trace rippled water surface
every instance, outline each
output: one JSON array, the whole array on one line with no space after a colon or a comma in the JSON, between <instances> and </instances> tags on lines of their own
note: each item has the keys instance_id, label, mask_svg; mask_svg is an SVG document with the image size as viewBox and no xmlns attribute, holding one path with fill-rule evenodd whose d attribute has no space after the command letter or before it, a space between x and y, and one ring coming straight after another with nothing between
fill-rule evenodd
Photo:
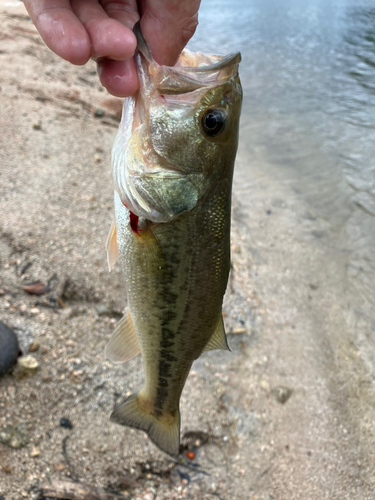
<instances>
[{"instance_id":1,"label":"rippled water surface","mask_svg":"<svg viewBox=\"0 0 375 500\"><path fill-rule=\"evenodd\" d=\"M265 170L282 184L291 185L296 192L301 193L312 217L320 217L328 221L338 252L346 252L347 286L372 308L375 304L375 7L374 1L348 0L288 0L281 2L277 0L203 0L199 27L191 46L209 51L225 53L237 50L242 52L241 77L245 93L237 182L244 200L251 184L254 165Z\"/></svg>"}]
</instances>

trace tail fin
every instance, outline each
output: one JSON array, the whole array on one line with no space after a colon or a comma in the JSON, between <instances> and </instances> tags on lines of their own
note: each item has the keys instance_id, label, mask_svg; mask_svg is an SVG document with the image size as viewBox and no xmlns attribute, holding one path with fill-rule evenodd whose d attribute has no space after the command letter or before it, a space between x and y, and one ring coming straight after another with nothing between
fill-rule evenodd
<instances>
[{"instance_id":1,"label":"tail fin","mask_svg":"<svg viewBox=\"0 0 375 500\"><path fill-rule=\"evenodd\" d=\"M172 414L163 415L159 418L143 407L138 393L132 395L113 411L110 417L111 421L118 424L131 427L145 431L150 439L163 451L173 456L179 454L180 436L180 415L178 409Z\"/></svg>"}]
</instances>

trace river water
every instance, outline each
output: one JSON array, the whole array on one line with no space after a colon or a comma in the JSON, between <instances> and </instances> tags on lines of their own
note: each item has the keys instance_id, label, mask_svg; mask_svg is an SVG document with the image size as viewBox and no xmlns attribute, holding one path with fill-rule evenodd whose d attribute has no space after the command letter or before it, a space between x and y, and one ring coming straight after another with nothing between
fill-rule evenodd
<instances>
[{"instance_id":1,"label":"river water","mask_svg":"<svg viewBox=\"0 0 375 500\"><path fill-rule=\"evenodd\" d=\"M337 248L337 257L345 268L345 278L342 285L366 316L374 337L375 275L375 6L374 1L352 0L244 0L203 0L200 15L200 24L191 45L195 49L225 53L238 50L242 52L241 75L244 92L241 137L235 183L251 217L251 200L246 200L254 188L254 172L263 172L283 186L288 186L302 198L309 218L326 221L330 238L330 245Z\"/></svg>"}]
</instances>

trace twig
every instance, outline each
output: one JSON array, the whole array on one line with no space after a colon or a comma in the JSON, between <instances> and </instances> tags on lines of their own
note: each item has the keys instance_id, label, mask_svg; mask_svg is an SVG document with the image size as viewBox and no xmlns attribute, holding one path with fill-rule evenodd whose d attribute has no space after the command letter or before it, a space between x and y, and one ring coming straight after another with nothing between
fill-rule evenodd
<instances>
[{"instance_id":1,"label":"twig","mask_svg":"<svg viewBox=\"0 0 375 500\"><path fill-rule=\"evenodd\" d=\"M67 453L67 442L70 436L66 436L62 441L62 452L65 460L68 466L70 474L73 480L78 481L78 477L75 473Z\"/></svg>"},{"instance_id":2,"label":"twig","mask_svg":"<svg viewBox=\"0 0 375 500\"><path fill-rule=\"evenodd\" d=\"M103 488L97 487L82 483L77 483L62 481L53 481L49 484L43 484L40 489L42 496L46 497L57 498L65 500L110 500L114 499L119 500L126 499L123 495L107 491Z\"/></svg>"}]
</instances>

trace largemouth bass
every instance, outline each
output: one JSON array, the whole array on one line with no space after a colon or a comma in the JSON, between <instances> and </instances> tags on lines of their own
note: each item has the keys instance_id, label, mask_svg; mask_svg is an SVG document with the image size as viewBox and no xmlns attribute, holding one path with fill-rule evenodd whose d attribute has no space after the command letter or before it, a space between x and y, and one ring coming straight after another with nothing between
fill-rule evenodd
<instances>
[{"instance_id":1,"label":"largemouth bass","mask_svg":"<svg viewBox=\"0 0 375 500\"><path fill-rule=\"evenodd\" d=\"M114 362L124 362L141 352L145 374L145 386L117 407L110 416L113 422L143 430L160 449L172 455L179 453L180 425L179 399L192 364L204 351L212 349L228 349L222 318L222 303L227 283L230 265L230 222L232 177L237 146L242 93L238 72L240 53L224 57L192 53L185 49L175 67L159 66L153 59L138 25L134 28L137 38L136 64L141 87L136 95L125 100L122 119L112 152L112 164L115 188L115 220L107 242L108 260L111 269L118 256L124 271L128 304L124 314L106 348L106 356Z\"/></svg>"}]
</instances>

